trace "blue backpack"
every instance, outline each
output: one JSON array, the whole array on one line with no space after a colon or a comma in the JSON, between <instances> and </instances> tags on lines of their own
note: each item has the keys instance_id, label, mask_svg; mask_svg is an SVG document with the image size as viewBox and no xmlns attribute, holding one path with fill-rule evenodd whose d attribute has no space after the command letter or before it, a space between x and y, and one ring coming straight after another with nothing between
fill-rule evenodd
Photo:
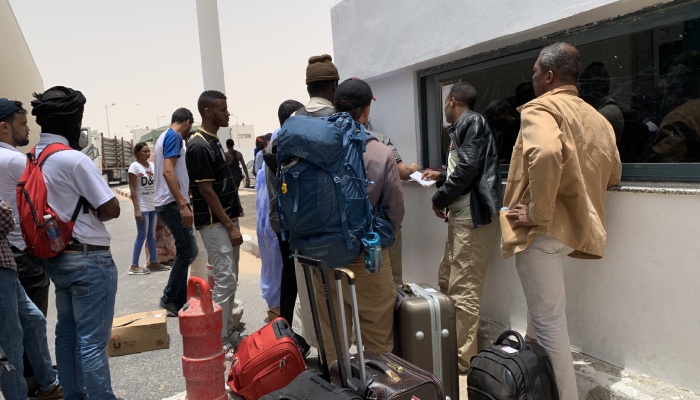
<instances>
[{"instance_id":1,"label":"blue backpack","mask_svg":"<svg viewBox=\"0 0 700 400\"><path fill-rule=\"evenodd\" d=\"M293 116L286 121L278 137L277 153L278 177L278 208L282 232L288 229L290 247L303 255L324 261L331 267L344 267L360 255L363 249L362 241L373 228L373 212L366 190L367 182L363 158L367 136L363 126L356 123L348 113L338 113L329 117L321 118L306 116Z\"/></svg>"}]
</instances>

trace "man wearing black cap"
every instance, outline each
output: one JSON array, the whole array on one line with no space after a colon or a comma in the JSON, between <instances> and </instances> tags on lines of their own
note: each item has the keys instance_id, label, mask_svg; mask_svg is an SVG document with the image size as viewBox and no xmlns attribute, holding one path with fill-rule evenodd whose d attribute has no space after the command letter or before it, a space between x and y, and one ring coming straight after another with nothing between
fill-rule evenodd
<instances>
[{"instance_id":1,"label":"man wearing black cap","mask_svg":"<svg viewBox=\"0 0 700 400\"><path fill-rule=\"evenodd\" d=\"M355 273L359 317L363 343L368 350L378 353L387 353L393 351L393 314L396 295L388 251L385 249L381 251L381 269L379 273L371 274L365 269L364 252L347 267ZM397 166L391 149L374 138L370 138L366 144L366 149L363 156L367 179L374 183L367 185L367 194L373 208L380 203L393 227L396 234L400 231L404 214L403 194ZM334 98L336 112L348 112L356 122L364 125L369 118L370 104L373 98L370 86L364 81L357 79L349 79L338 85ZM326 308L320 307L319 316L324 337L331 337L329 317ZM335 360L337 355L331 341L326 341L326 351L329 361ZM323 296L323 285L319 276L314 276L314 286L318 297ZM346 315L349 315L349 298L346 298ZM331 286L333 293L335 288Z\"/></svg>"},{"instance_id":2,"label":"man wearing black cap","mask_svg":"<svg viewBox=\"0 0 700 400\"><path fill-rule=\"evenodd\" d=\"M49 274L55 286L57 315L56 338L56 355L58 371L66 399L115 399L112 389L106 347L110 338L117 287L117 269L110 252L110 236L102 222L119 217L120 211L119 202L89 157L79 151L58 151L45 160L42 170L46 184L48 202L61 220L68 222L82 197L89 203L89 212L79 212L73 228L73 241L57 256L47 260ZM40 139L36 147L37 157L49 144L60 143L78 149L85 99L81 92L60 85L34 95L32 113L41 129Z\"/></svg>"},{"instance_id":3,"label":"man wearing black cap","mask_svg":"<svg viewBox=\"0 0 700 400\"><path fill-rule=\"evenodd\" d=\"M57 374L53 369L47 341L45 318L48 306L49 279L44 267L44 260L38 259L25 251L26 245L21 233L16 205L16 187L26 165L26 157L15 147L28 145L29 129L27 125L27 112L23 107L21 102L0 97L0 199L7 201L7 208L3 207L2 212L7 214L9 222L14 223L14 228L3 232L1 246L7 253L8 259L0 263L0 290L0 340L0 347L5 349L17 371L6 373L7 377L3 377L2 389L6 399L33 397L40 395L42 399L62 398L62 392L57 379ZM23 332L33 332L24 339ZM25 351L24 362L22 360L22 347ZM6 386L9 380L12 387Z\"/></svg>"}]
</instances>

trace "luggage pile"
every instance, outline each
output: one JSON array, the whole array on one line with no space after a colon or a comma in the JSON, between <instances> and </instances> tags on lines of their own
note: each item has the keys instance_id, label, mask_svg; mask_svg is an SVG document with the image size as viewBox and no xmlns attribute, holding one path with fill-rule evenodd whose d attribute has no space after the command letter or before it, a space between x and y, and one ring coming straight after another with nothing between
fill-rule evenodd
<instances>
[{"instance_id":1,"label":"luggage pile","mask_svg":"<svg viewBox=\"0 0 700 400\"><path fill-rule=\"evenodd\" d=\"M330 268L324 261L296 256L304 272L319 349L320 371L307 368L288 323L282 318L277 318L255 333L247 337L237 346L230 369L227 382L232 391L247 400L261 399L266 400L363 399L380 400L459 400L455 306L450 298L426 284L408 284L398 287L394 321L395 343L394 353L379 354L363 349L353 271L342 268ZM527 342L516 331L506 331L491 346L472 358L467 378L469 400L502 399L559 399L551 362L543 348L536 343ZM348 283L357 353L350 354L351 343L346 332L344 306L334 307L334 302L343 303L343 279ZM336 286L337 298L333 299L326 290L323 305L316 296L312 279L313 272L321 274L324 287ZM319 307L326 307L331 321L340 321L341 329L331 323L332 338L323 338L318 314ZM324 349L324 340L330 339L340 358L329 365Z\"/></svg>"},{"instance_id":2,"label":"luggage pile","mask_svg":"<svg viewBox=\"0 0 700 400\"><path fill-rule=\"evenodd\" d=\"M270 400L299 399L350 399L397 400L458 399L454 306L448 298L426 285L407 286L399 291L396 320L423 320L427 326L407 326L406 329L423 329L424 335L418 346L408 340L401 340L395 349L402 357L395 354L377 354L363 349L355 289L354 275L350 270L340 268L332 269L324 262L299 256L298 260L303 268L311 304L314 326L319 342L319 371L307 369L296 345L288 325L284 319L278 318L242 341L237 347L229 373L228 384L232 391L247 400L258 399ZM345 325L339 330L335 324L331 324L332 338L322 338L317 307L327 307L331 320L345 322L344 307L338 307L340 315L336 315L334 302L343 302L342 280L347 282L350 292L352 315L357 354L350 354L351 343ZM333 283L337 289L337 300L326 295L323 304L316 298L312 280L314 270L321 274L325 287ZM332 340L340 358L329 365L324 349L323 339ZM442 377L443 373L449 376L449 392L445 392ZM408 361L406 357L420 361L427 370ZM441 354L426 358L436 347Z\"/></svg>"}]
</instances>

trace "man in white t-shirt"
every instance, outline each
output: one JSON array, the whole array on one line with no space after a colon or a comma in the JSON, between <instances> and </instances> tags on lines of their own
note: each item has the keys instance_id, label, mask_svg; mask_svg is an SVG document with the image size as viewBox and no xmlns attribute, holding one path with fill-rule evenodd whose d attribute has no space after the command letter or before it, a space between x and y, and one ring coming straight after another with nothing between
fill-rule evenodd
<instances>
[{"instance_id":1,"label":"man in white t-shirt","mask_svg":"<svg viewBox=\"0 0 700 400\"><path fill-rule=\"evenodd\" d=\"M185 141L189 136L193 122L193 115L187 108L180 108L173 113L170 128L163 133L157 140L155 146L154 170L155 180L155 194L154 203L157 214L171 232L175 241L176 253L168 281L163 291L159 306L165 309L170 317L177 317L179 311L186 302L187 284L187 279L189 267L199 253L193 229L193 214L190 206L189 187L189 179L185 158L186 152Z\"/></svg>"},{"instance_id":2,"label":"man in white t-shirt","mask_svg":"<svg viewBox=\"0 0 700 400\"><path fill-rule=\"evenodd\" d=\"M28 252L19 225L19 218L16 205L16 187L25 168L27 159L16 147L25 146L29 143L29 129L27 125L27 112L23 107L21 102L0 97L0 198L9 202L15 228L6 234L12 255L16 265L16 273L10 274L4 268L0 273L0 285L3 289L0 314L0 346L8 353L10 361L17 367L14 393L5 393L5 397L37 397L40 390L47 399L49 393L61 394L56 372L53 368L46 335L46 318L50 283L43 259L36 258ZM24 332L34 332L24 340ZM15 297L17 301L12 301L3 296ZM26 354L23 363L22 346Z\"/></svg>"},{"instance_id":3,"label":"man in white t-shirt","mask_svg":"<svg viewBox=\"0 0 700 400\"><path fill-rule=\"evenodd\" d=\"M119 202L90 158L79 151L67 150L58 152L45 159L42 169L47 190L48 204L61 220L69 221L77 205L84 200L88 203L78 215L73 230L73 240L60 255L47 260L47 269L55 286L57 317L55 348L58 372L66 399L115 399L112 388L106 347L110 338L117 287L117 270L110 251L110 236L103 222L120 216ZM57 86L35 95L32 112L42 130L36 149L37 157L49 144L60 143L78 149L85 98L80 92L65 87Z\"/></svg>"}]
</instances>

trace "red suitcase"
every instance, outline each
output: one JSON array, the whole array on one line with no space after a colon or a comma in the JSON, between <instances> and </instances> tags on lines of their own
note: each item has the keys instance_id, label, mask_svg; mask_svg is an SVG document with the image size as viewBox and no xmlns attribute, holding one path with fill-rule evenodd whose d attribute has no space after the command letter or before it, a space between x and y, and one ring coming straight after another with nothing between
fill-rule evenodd
<instances>
[{"instance_id":1,"label":"red suitcase","mask_svg":"<svg viewBox=\"0 0 700 400\"><path fill-rule=\"evenodd\" d=\"M305 361L294 341L290 327L285 318L276 318L264 327L244 339L239 343L233 356L227 382L232 391L247 400L256 400L264 395L282 388L289 384L306 369Z\"/></svg>"}]
</instances>

